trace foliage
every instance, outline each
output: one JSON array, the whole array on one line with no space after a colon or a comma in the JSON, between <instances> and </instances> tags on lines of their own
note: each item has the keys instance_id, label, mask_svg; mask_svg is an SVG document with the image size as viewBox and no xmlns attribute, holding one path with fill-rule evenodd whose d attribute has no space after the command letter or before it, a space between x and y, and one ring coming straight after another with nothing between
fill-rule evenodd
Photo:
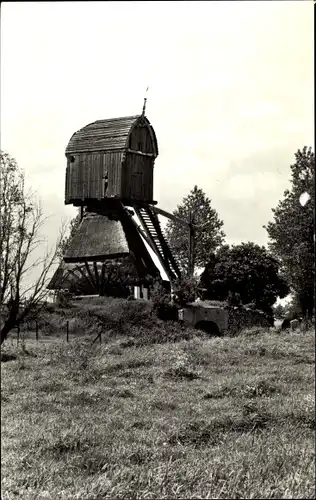
<instances>
[{"instance_id":1,"label":"foliage","mask_svg":"<svg viewBox=\"0 0 316 500\"><path fill-rule=\"evenodd\" d=\"M273 313L275 318L278 319L283 319L285 316L287 310L285 306L282 306L282 304L277 304L277 305L273 307Z\"/></svg>"},{"instance_id":2,"label":"foliage","mask_svg":"<svg viewBox=\"0 0 316 500\"><path fill-rule=\"evenodd\" d=\"M40 205L36 200L33 194L25 189L25 179L23 170L18 167L17 161L7 153L1 151L1 169L0 228L0 308L1 316L4 322L1 329L1 345L7 337L8 333L28 316L36 314L40 305L48 293L46 286L48 282L48 275L56 260L58 244L51 252L46 252L43 257L35 258L34 253L44 242L40 232L45 219ZM30 284L29 273L39 268L39 277Z\"/></svg>"},{"instance_id":3,"label":"foliage","mask_svg":"<svg viewBox=\"0 0 316 500\"><path fill-rule=\"evenodd\" d=\"M171 301L170 291L164 286L161 280L156 279L150 289L150 298L153 305L153 310L159 319L166 321L171 320L177 320L177 314L178 308Z\"/></svg>"},{"instance_id":4,"label":"foliage","mask_svg":"<svg viewBox=\"0 0 316 500\"><path fill-rule=\"evenodd\" d=\"M198 278L194 277L186 276L181 279L174 282L174 294L175 302L181 307L185 307L189 303L193 302L197 299L199 295L198 284Z\"/></svg>"},{"instance_id":5,"label":"foliage","mask_svg":"<svg viewBox=\"0 0 316 500\"><path fill-rule=\"evenodd\" d=\"M232 305L238 305L240 302L245 305L253 303L254 307L267 312L271 312L271 307L275 302L277 297L283 298L288 294L289 290L287 284L278 272L278 262L267 252L265 248L250 242L230 247L227 245L223 246L216 254L213 254L210 260L200 278L200 284L206 289L204 298L220 300L227 300Z\"/></svg>"},{"instance_id":6,"label":"foliage","mask_svg":"<svg viewBox=\"0 0 316 500\"><path fill-rule=\"evenodd\" d=\"M153 304L153 309L159 318L165 320L178 320L178 308L184 307L189 303L194 302L198 296L198 279L195 277L191 277L187 276L175 281L173 284L173 299L171 299L170 290L167 290L163 285L159 279L155 281L150 293L150 297Z\"/></svg>"},{"instance_id":7,"label":"foliage","mask_svg":"<svg viewBox=\"0 0 316 500\"><path fill-rule=\"evenodd\" d=\"M58 290L57 294L56 295L56 305L61 308L67 308L72 307L72 301L71 303L72 297L72 295L70 291L68 290Z\"/></svg>"},{"instance_id":8,"label":"foliage","mask_svg":"<svg viewBox=\"0 0 316 500\"><path fill-rule=\"evenodd\" d=\"M283 198L275 209L272 209L274 220L268 223L266 227L270 240L269 248L275 257L279 259L283 271L292 289L296 294L301 306L304 317L311 317L313 312L314 304L315 260L314 228L315 206L315 156L311 149L305 146L302 151L298 150L295 154L295 162L291 167L291 189L285 190ZM308 193L310 199L302 206L299 199L303 193Z\"/></svg>"},{"instance_id":9,"label":"foliage","mask_svg":"<svg viewBox=\"0 0 316 500\"><path fill-rule=\"evenodd\" d=\"M286 316L291 316L295 315L298 316L302 316L302 310L298 296L294 293L291 300L289 302L285 307L285 312Z\"/></svg>"},{"instance_id":10,"label":"foliage","mask_svg":"<svg viewBox=\"0 0 316 500\"><path fill-rule=\"evenodd\" d=\"M211 207L211 201L201 189L196 186L190 192L188 196L183 199L182 202L172 214L187 221L190 221L190 211L192 214L193 220L197 226L203 226L202 228L197 227L195 234L195 266L200 267L204 267L210 256L223 242L225 235L222 230L223 222L219 219L217 211ZM175 255L184 274L188 273L189 263L189 229L186 231L182 225L170 220L167 225L166 231L166 235L171 248Z\"/></svg>"}]
</instances>

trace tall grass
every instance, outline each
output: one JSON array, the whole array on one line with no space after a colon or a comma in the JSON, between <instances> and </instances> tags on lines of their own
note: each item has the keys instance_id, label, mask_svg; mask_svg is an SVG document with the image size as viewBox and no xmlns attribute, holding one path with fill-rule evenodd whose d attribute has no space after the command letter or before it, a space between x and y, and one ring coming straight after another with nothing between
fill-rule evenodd
<instances>
[{"instance_id":1,"label":"tall grass","mask_svg":"<svg viewBox=\"0 0 316 500\"><path fill-rule=\"evenodd\" d=\"M154 334L146 329L147 313L140 311L143 316L142 331L136 331L138 318L130 318L131 339L123 325L123 334L109 335L106 344L92 345L90 336L83 336L68 344L60 342L55 344L31 343L22 351L9 343L5 348L7 355L16 356L2 365L2 499L46 499L165 498L315 498L315 416L314 333L245 332L238 337L208 339L195 337L193 331L187 340L178 333L178 341L156 343ZM106 324L107 319L94 303L95 310ZM87 311L73 308L82 319ZM158 332L160 323L155 323L153 330ZM118 325L121 312L116 310Z\"/></svg>"}]
</instances>

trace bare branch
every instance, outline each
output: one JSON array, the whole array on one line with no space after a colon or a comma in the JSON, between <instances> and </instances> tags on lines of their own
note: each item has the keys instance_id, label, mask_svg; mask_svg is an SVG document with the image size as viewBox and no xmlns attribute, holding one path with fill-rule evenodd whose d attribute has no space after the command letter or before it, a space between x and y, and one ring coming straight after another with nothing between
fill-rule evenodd
<instances>
[{"instance_id":1,"label":"bare branch","mask_svg":"<svg viewBox=\"0 0 316 500\"><path fill-rule=\"evenodd\" d=\"M55 246L42 257L32 260L32 253L46 241L40 236L40 231L48 218L43 216L41 204L35 200L34 193L25 191L24 174L15 161L6 153L1 152L1 185L2 189L0 203L0 306L2 310L6 307L7 313L1 332L1 343L4 341L11 329L22 321L29 314L35 314L40 304L46 297L48 293L47 287L50 271L58 260L58 250L65 233L65 224L62 224L59 237ZM32 285L24 283L29 270L42 266L38 277Z\"/></svg>"}]
</instances>

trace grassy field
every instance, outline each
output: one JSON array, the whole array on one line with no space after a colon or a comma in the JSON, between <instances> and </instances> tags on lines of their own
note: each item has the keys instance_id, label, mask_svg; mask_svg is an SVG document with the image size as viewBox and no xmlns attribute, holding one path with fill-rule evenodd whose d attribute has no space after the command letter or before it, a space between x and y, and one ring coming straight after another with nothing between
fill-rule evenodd
<instances>
[{"instance_id":1,"label":"grassy field","mask_svg":"<svg viewBox=\"0 0 316 500\"><path fill-rule=\"evenodd\" d=\"M71 342L28 342L24 351L9 340L2 352L6 362L2 362L1 416L2 420L2 499L62 499L145 498L315 498L315 378L314 367L315 349L313 332L282 333L253 330L234 338L193 338L164 344L139 343L125 335L113 336L101 345L91 345L91 338L81 338Z\"/></svg>"}]
</instances>

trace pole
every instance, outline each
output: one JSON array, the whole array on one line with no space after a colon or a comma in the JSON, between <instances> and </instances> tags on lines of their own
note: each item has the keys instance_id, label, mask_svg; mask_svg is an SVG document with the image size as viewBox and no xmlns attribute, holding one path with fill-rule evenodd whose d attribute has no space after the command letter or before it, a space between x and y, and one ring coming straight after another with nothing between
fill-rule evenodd
<instances>
[{"instance_id":1,"label":"pole","mask_svg":"<svg viewBox=\"0 0 316 500\"><path fill-rule=\"evenodd\" d=\"M66 326L66 341L69 342L69 322L67 319Z\"/></svg>"},{"instance_id":2,"label":"pole","mask_svg":"<svg viewBox=\"0 0 316 500\"><path fill-rule=\"evenodd\" d=\"M192 213L192 211L190 211L189 218L189 260L188 273L190 277L194 276L195 253L195 228L194 221Z\"/></svg>"},{"instance_id":3,"label":"pole","mask_svg":"<svg viewBox=\"0 0 316 500\"><path fill-rule=\"evenodd\" d=\"M36 341L38 341L38 323L36 320Z\"/></svg>"}]
</instances>

